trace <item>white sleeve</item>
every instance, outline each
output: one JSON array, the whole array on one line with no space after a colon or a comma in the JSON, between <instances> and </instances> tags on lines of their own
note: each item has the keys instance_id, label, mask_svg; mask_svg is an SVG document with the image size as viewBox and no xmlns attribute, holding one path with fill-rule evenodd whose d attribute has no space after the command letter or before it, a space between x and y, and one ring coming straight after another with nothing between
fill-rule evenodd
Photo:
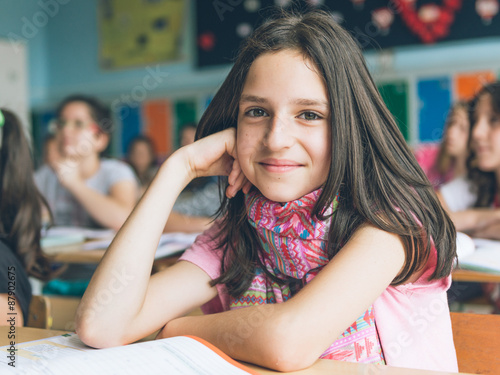
<instances>
[{"instance_id":1,"label":"white sleeve","mask_svg":"<svg viewBox=\"0 0 500 375\"><path fill-rule=\"evenodd\" d=\"M473 207L477 199L477 194L472 191L472 186L471 182L464 177L460 177L449 182L441 186L440 191L441 195L448 206L451 212L462 211Z\"/></svg>"}]
</instances>

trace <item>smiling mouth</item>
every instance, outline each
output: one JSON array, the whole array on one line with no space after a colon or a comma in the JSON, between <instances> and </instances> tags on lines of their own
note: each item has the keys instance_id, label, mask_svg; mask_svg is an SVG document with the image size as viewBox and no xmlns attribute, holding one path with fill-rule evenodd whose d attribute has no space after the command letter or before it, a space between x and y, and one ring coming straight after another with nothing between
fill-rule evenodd
<instances>
[{"instance_id":1,"label":"smiling mouth","mask_svg":"<svg viewBox=\"0 0 500 375\"><path fill-rule=\"evenodd\" d=\"M276 173L282 173L292 171L304 166L301 164L293 161L287 160L265 159L259 163L266 171Z\"/></svg>"}]
</instances>

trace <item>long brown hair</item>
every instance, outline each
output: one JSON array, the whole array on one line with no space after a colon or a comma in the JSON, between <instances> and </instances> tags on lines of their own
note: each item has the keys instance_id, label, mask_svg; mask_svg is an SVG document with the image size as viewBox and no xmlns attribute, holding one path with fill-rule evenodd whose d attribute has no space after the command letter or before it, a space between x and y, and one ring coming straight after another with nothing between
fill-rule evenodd
<instances>
[{"instance_id":1,"label":"long brown hair","mask_svg":"<svg viewBox=\"0 0 500 375\"><path fill-rule=\"evenodd\" d=\"M472 148L467 163L468 171L468 179L472 182L474 191L477 193L477 200L475 203L475 207L491 207L494 201L498 189L496 176L494 172L489 172L481 171L477 166L475 161L476 155ZM470 140L475 123L476 109L479 99L485 95L490 95L492 106L494 113L500 116L500 81L486 85L477 93L471 102L469 113L470 127L469 140Z\"/></svg>"},{"instance_id":2,"label":"long brown hair","mask_svg":"<svg viewBox=\"0 0 500 375\"><path fill-rule=\"evenodd\" d=\"M455 227L441 206L423 171L417 163L380 95L366 67L362 53L351 36L327 13L315 10L302 15L282 14L276 19L263 23L243 45L232 69L202 117L198 128L197 139L237 125L238 105L247 74L254 60L260 55L289 49L299 51L314 64L328 91L331 110L331 127L332 161L327 179L312 214L322 220L327 219L323 214L338 192L339 204L332 220L329 235L328 252L330 259L336 254L362 224L369 223L385 231L398 234L404 243L406 261L402 270L391 284L396 285L406 282L413 273L425 265L433 242L437 250L437 266L430 279L437 279L449 275L456 254ZM219 214L221 218L221 230L217 238L223 251L222 274L212 284L225 283L231 295L237 297L248 288L258 265L263 268L259 256L260 246L254 230L247 221L243 193L239 192L232 200L224 199Z\"/></svg>"},{"instance_id":3,"label":"long brown hair","mask_svg":"<svg viewBox=\"0 0 500 375\"><path fill-rule=\"evenodd\" d=\"M33 163L29 147L20 122L12 112L1 108L5 121L3 126L2 145L0 149L0 234L24 265L28 274L47 281L52 275L50 264L42 252L40 244L42 221L42 205L48 206L35 185L33 174Z\"/></svg>"}]
</instances>

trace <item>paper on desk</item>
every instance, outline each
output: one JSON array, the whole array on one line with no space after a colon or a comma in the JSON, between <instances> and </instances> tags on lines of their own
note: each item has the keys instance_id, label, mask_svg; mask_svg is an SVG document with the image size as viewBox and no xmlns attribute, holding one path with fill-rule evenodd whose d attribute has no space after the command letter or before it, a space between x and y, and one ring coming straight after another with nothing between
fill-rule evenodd
<instances>
[{"instance_id":1,"label":"paper on desk","mask_svg":"<svg viewBox=\"0 0 500 375\"><path fill-rule=\"evenodd\" d=\"M97 229L77 227L65 226L56 226L48 229L46 232L44 237L68 236L75 235L79 235L83 236L86 240L97 239L106 239L114 237L115 231L111 229Z\"/></svg>"},{"instance_id":2,"label":"paper on desk","mask_svg":"<svg viewBox=\"0 0 500 375\"><path fill-rule=\"evenodd\" d=\"M159 244L155 256L156 259L162 258L176 253L180 251L184 250L193 244L195 240L199 233L180 233L167 233L162 235L160 239ZM87 250L106 249L111 243L112 239L103 240L91 241L86 243L82 246L82 250Z\"/></svg>"},{"instance_id":3,"label":"paper on desk","mask_svg":"<svg viewBox=\"0 0 500 375\"><path fill-rule=\"evenodd\" d=\"M8 371L12 373L67 375L94 374L136 374L140 373L157 374L196 374L217 375L222 374L235 375L256 373L240 365L228 358L224 358L202 343L193 338L187 337L176 337L98 350L87 347L81 342L76 334L70 334L17 345L18 351L15 370L7 364L7 353L0 356L0 365L2 374ZM0 351L7 351L8 347L1 347Z\"/></svg>"},{"instance_id":4,"label":"paper on desk","mask_svg":"<svg viewBox=\"0 0 500 375\"><path fill-rule=\"evenodd\" d=\"M474 270L495 273L500 272L500 241L490 240L482 238L474 238L473 241L475 248L473 251L468 251L460 256L459 252L459 264L461 268L471 269ZM460 246L457 237L457 248Z\"/></svg>"}]
</instances>

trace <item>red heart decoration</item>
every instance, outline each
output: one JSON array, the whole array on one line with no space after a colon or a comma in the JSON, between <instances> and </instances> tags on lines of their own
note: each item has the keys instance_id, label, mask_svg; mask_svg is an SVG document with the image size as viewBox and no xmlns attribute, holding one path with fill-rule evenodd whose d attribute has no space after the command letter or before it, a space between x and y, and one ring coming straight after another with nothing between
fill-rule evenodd
<instances>
[{"instance_id":1,"label":"red heart decoration","mask_svg":"<svg viewBox=\"0 0 500 375\"><path fill-rule=\"evenodd\" d=\"M413 8L409 2L405 0L393 0L397 7L400 11L401 17L409 29L421 39L425 43L433 43L437 40L446 37L449 33L449 29L455 18L456 11L460 9L462 5L462 0L443 0L443 4L440 6L435 5L439 10L439 16L434 20L430 22L424 22L419 18L417 9Z\"/></svg>"}]
</instances>

